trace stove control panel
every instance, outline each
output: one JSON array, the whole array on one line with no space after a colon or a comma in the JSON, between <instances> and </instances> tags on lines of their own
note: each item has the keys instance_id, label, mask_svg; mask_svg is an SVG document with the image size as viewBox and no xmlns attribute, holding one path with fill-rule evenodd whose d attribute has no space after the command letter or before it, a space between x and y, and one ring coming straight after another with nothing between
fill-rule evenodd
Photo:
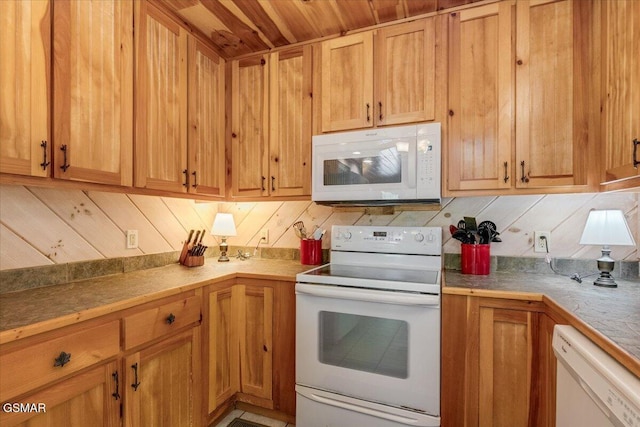
<instances>
[{"instance_id":1,"label":"stove control panel","mask_svg":"<svg viewBox=\"0 0 640 427\"><path fill-rule=\"evenodd\" d=\"M442 251L442 229L438 227L405 227L383 226L342 226L334 225L331 230L332 250L363 252L433 255L441 256Z\"/></svg>"}]
</instances>

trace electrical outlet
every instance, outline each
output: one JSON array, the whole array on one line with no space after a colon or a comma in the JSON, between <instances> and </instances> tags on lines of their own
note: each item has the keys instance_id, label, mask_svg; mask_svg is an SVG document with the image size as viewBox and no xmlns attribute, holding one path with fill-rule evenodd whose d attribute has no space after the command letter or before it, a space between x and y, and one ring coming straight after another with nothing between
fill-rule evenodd
<instances>
[{"instance_id":1,"label":"electrical outlet","mask_svg":"<svg viewBox=\"0 0 640 427\"><path fill-rule=\"evenodd\" d=\"M267 229L262 229L260 232L260 243L264 244L268 244L269 242L269 230Z\"/></svg>"},{"instance_id":2,"label":"electrical outlet","mask_svg":"<svg viewBox=\"0 0 640 427\"><path fill-rule=\"evenodd\" d=\"M126 233L126 245L127 249L134 249L138 248L138 230L127 230Z\"/></svg>"},{"instance_id":3,"label":"electrical outlet","mask_svg":"<svg viewBox=\"0 0 640 427\"><path fill-rule=\"evenodd\" d=\"M538 252L545 253L550 252L550 231L534 231L534 252Z\"/></svg>"}]
</instances>

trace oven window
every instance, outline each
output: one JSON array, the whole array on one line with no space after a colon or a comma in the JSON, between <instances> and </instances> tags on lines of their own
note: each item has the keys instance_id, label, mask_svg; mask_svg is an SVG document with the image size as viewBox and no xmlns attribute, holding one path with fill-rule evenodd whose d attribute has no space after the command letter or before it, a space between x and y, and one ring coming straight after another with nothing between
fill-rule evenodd
<instances>
[{"instance_id":1,"label":"oven window","mask_svg":"<svg viewBox=\"0 0 640 427\"><path fill-rule=\"evenodd\" d=\"M319 359L321 363L398 378L406 379L408 375L408 325L405 321L325 311L320 311L319 316Z\"/></svg>"},{"instance_id":2,"label":"oven window","mask_svg":"<svg viewBox=\"0 0 640 427\"><path fill-rule=\"evenodd\" d=\"M339 185L378 184L401 183L402 175L402 165L401 156L398 150L394 147L380 150L377 155L366 157L343 158L339 159L324 160L323 170L324 170L324 186Z\"/></svg>"}]
</instances>

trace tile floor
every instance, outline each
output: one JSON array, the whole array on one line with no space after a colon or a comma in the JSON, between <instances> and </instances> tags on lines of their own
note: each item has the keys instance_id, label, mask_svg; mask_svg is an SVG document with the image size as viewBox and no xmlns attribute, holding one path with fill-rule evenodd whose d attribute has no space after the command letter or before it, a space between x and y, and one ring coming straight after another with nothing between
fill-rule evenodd
<instances>
[{"instance_id":1,"label":"tile floor","mask_svg":"<svg viewBox=\"0 0 640 427\"><path fill-rule=\"evenodd\" d=\"M248 412L239 409L235 409L231 412L214 427L227 427L229 423L236 418L239 417L248 421L252 421L258 423L263 424L270 427L295 427L295 425L286 423L287 422L272 419L259 415Z\"/></svg>"}]
</instances>

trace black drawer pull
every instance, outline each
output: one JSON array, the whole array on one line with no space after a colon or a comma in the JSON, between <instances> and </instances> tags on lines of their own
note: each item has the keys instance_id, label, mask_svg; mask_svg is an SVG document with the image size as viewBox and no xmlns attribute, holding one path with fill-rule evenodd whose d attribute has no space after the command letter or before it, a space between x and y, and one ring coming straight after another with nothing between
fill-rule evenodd
<instances>
[{"instance_id":1,"label":"black drawer pull","mask_svg":"<svg viewBox=\"0 0 640 427\"><path fill-rule=\"evenodd\" d=\"M69 362L70 362L71 356L71 355L72 354L62 351L58 357L53 360L55 360L54 367L62 367Z\"/></svg>"},{"instance_id":2,"label":"black drawer pull","mask_svg":"<svg viewBox=\"0 0 640 427\"><path fill-rule=\"evenodd\" d=\"M67 157L67 146L66 144L60 146L60 149L63 153L63 165L60 166L60 169L62 169L64 173L70 166L70 164L68 164Z\"/></svg>"},{"instance_id":3,"label":"black drawer pull","mask_svg":"<svg viewBox=\"0 0 640 427\"><path fill-rule=\"evenodd\" d=\"M120 398L119 389L119 381L118 372L116 371L112 373L112 376L114 380L115 384L115 391L116 392L112 393L112 398L113 396L115 400L118 400Z\"/></svg>"},{"instance_id":4,"label":"black drawer pull","mask_svg":"<svg viewBox=\"0 0 640 427\"><path fill-rule=\"evenodd\" d=\"M140 383L138 380L138 363L134 363L136 364L131 365L131 367L134 371L134 383L131 384L131 387L135 390L133 391L137 391L138 387L139 387Z\"/></svg>"},{"instance_id":5,"label":"black drawer pull","mask_svg":"<svg viewBox=\"0 0 640 427\"><path fill-rule=\"evenodd\" d=\"M39 165L44 169L42 170L46 170L48 166L50 163L51 162L47 161L47 142L46 140L42 140L40 145L43 149L43 162Z\"/></svg>"},{"instance_id":6,"label":"black drawer pull","mask_svg":"<svg viewBox=\"0 0 640 427\"><path fill-rule=\"evenodd\" d=\"M166 323L170 325L174 323L176 318L176 316L172 313L170 313L168 317L166 319Z\"/></svg>"}]
</instances>

